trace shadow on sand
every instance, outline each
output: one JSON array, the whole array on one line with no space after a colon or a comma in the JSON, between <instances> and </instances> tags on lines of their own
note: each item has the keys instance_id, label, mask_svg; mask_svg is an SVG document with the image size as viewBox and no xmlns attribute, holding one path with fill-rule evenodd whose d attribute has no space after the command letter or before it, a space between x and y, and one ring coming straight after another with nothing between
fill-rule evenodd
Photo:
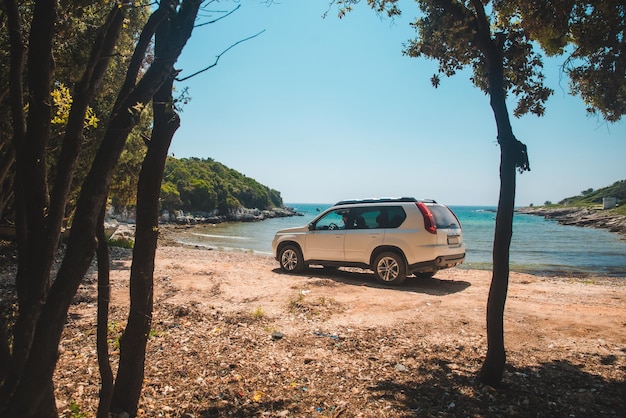
<instances>
[{"instance_id":1,"label":"shadow on sand","mask_svg":"<svg viewBox=\"0 0 626 418\"><path fill-rule=\"evenodd\" d=\"M391 289L406 292L412 292L436 296L443 296L460 292L469 287L471 283L464 281L448 280L438 279L436 276L432 278L416 278L410 275L403 284L397 286L391 285L385 285L376 281L374 274L371 271L352 268L347 269L341 268L337 269L317 267L311 267L298 274L286 273L279 268L272 270L276 273L291 276L305 277L312 280L321 279L328 279L340 283L355 286L365 286L374 288Z\"/></svg>"}]
</instances>

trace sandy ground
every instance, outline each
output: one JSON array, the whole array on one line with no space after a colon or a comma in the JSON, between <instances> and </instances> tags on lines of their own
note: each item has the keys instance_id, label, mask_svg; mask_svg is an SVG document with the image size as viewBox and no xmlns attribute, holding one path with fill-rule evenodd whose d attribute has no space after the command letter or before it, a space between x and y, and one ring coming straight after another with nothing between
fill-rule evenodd
<instances>
[{"instance_id":1,"label":"sandy ground","mask_svg":"<svg viewBox=\"0 0 626 418\"><path fill-rule=\"evenodd\" d=\"M222 416L352 416L379 417L450 416L624 416L626 364L626 279L591 278L543 278L525 274L511 273L505 320L505 341L508 355L503 387L497 391L480 386L475 379L486 351L485 311L491 272L453 268L426 280L410 278L400 288L377 285L371 272L355 269L329 270L315 267L295 276L281 272L274 258L247 253L225 252L169 245L167 239L158 249L155 274L155 310L139 416L205 417ZM56 380L60 410L70 415L71 406L90 415L96 408L98 379L93 336L96 279L92 277L81 287L71 311ZM129 253L114 252L111 332L113 365L118 356L115 340L123 328L128 302Z\"/></svg>"},{"instance_id":2,"label":"sandy ground","mask_svg":"<svg viewBox=\"0 0 626 418\"><path fill-rule=\"evenodd\" d=\"M417 321L423 329L454 338L457 334L470 332L482 337L485 333L486 302L491 278L490 271L454 269L441 271L432 279L410 279L400 287L386 287L379 285L369 271L354 269L327 270L314 267L300 275L282 274L274 258L249 254L219 252L166 246L159 251L156 277L166 278L175 290L157 289L156 301L178 304L194 304L204 311L217 310L227 312L252 313L259 310L273 319L276 327L288 333L302 332L304 324L294 321L287 308L296 300L331 300L339 308L323 322L323 328L377 326L393 327L409 321ZM598 278L577 279L559 278L545 279L525 274L511 273L505 317L506 341L508 345L538 349L587 345L601 350L602 344L612 344L626 348L626 286L598 285L615 282Z\"/></svg>"}]
</instances>

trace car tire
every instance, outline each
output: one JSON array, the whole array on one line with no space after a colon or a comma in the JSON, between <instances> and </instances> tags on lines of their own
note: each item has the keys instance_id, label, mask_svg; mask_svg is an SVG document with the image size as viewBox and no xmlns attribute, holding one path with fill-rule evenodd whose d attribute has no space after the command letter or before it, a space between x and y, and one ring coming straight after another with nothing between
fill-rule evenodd
<instances>
[{"instance_id":1,"label":"car tire","mask_svg":"<svg viewBox=\"0 0 626 418\"><path fill-rule=\"evenodd\" d=\"M393 252L383 252L377 256L374 262L373 269L377 281L384 284L399 285L405 281L406 277L406 264L403 257Z\"/></svg>"},{"instance_id":2,"label":"car tire","mask_svg":"<svg viewBox=\"0 0 626 418\"><path fill-rule=\"evenodd\" d=\"M304 261L302 254L300 250L297 246L293 245L285 245L280 249L279 254L279 261L281 269L286 272L291 273L295 273L299 272L303 270L305 266Z\"/></svg>"}]
</instances>

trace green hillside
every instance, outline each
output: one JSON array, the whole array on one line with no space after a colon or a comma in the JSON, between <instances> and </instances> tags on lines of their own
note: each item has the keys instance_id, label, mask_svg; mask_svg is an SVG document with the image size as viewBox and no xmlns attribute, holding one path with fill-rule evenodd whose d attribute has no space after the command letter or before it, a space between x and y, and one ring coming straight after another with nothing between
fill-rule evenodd
<instances>
[{"instance_id":1,"label":"green hillside","mask_svg":"<svg viewBox=\"0 0 626 418\"><path fill-rule=\"evenodd\" d=\"M193 213L208 213L218 209L220 214L225 214L232 210L240 207L264 210L283 206L283 202L279 192L269 188L246 176L211 159L187 158L179 159L168 157L164 173L164 177L161 189L161 208L169 211L180 210Z\"/></svg>"},{"instance_id":2,"label":"green hillside","mask_svg":"<svg viewBox=\"0 0 626 418\"><path fill-rule=\"evenodd\" d=\"M609 186L597 190L589 189L582 191L580 195L566 198L559 202L560 205L577 206L582 206L580 207L602 205L604 197L613 197L617 199L618 205L617 211L623 214L626 214L626 205L622 204L626 201L626 180L620 180Z\"/></svg>"}]
</instances>

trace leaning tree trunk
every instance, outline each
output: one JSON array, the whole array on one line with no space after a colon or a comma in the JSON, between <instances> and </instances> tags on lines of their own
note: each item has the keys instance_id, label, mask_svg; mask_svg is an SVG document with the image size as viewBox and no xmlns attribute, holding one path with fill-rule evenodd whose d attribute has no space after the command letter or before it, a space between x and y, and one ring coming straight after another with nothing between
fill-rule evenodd
<instances>
[{"instance_id":1,"label":"leaning tree trunk","mask_svg":"<svg viewBox=\"0 0 626 418\"><path fill-rule=\"evenodd\" d=\"M487 305L487 333L488 345L486 357L479 374L479 380L483 383L496 387L500 384L503 374L506 361L506 353L504 343L504 312L509 280L509 260L513 221L516 184L516 168L529 171L526 147L514 137L506 104L506 94L504 83L502 48L497 39L488 44L483 50L487 59L489 70L489 80L490 102L495 118L498 131L498 141L501 151L500 174L500 189L493 249L493 267L492 278Z\"/></svg>"},{"instance_id":2,"label":"leaning tree trunk","mask_svg":"<svg viewBox=\"0 0 626 418\"><path fill-rule=\"evenodd\" d=\"M13 129L13 144L11 153L15 154L15 144L23 144L26 131L22 74L23 74L26 50L21 31L20 20L17 4L15 0L5 0L5 9L6 23L10 40L9 93L9 100ZM0 375L0 410L9 397L17 380L18 368L12 357L11 346L15 347L15 341L9 342L9 335L6 322L2 321L2 333L0 333L1 340ZM15 206L16 218L23 215L24 211L18 211L20 204L16 196ZM18 241L18 248L23 248L26 242L22 239ZM23 236L22 232L25 228L21 228L19 235Z\"/></svg>"},{"instance_id":3,"label":"leaning tree trunk","mask_svg":"<svg viewBox=\"0 0 626 418\"><path fill-rule=\"evenodd\" d=\"M10 400L22 378L22 372L30 352L42 304L46 297L50 286L49 272L55 252L47 246L51 232L46 229L48 204L47 171L46 155L50 132L51 92L54 64L51 51L56 11L55 2L35 2L28 44L26 81L28 85L28 111L26 116L21 109L16 109L22 100L22 76L24 55L19 12L15 1L7 1L7 19L9 23L11 43L11 98L14 132L14 148L16 157L14 189L16 207L17 237L19 254L16 281L19 314L13 329L12 357L8 374L2 385L2 393L0 397L0 409ZM51 379L42 385L37 413L41 417L53 417L57 415Z\"/></svg>"},{"instance_id":4,"label":"leaning tree trunk","mask_svg":"<svg viewBox=\"0 0 626 418\"><path fill-rule=\"evenodd\" d=\"M55 187L51 199L48 193L46 158L50 119L50 95L53 67L51 52L56 9L54 2L37 2L34 10L31 35L29 40L28 81L31 100L28 115L28 129L23 133L25 124L23 115L21 67L23 43L20 38L19 16L14 1L6 1L11 37L11 96L16 160L15 205L19 259L16 281L19 304L19 316L13 331L14 338L11 354L11 373L3 383L1 404L7 405L9 401L15 406L20 403L29 404L28 410L37 416L57 416L51 377L48 383L40 377L40 387L47 386L44 393L21 393L16 390L18 382L25 379L22 368L33 351L40 350L40 346L32 344L41 311L47 298L50 285L50 268L58 245L68 192L74 165L81 144L85 110L89 101L102 80L117 37L108 37L112 42L95 46L82 79L74 93L74 102L71 110L58 166L57 187L61 179L67 178L67 188ZM73 148L75 152L68 152L68 144ZM119 7L114 7L114 13L119 14ZM118 19L120 29L122 19Z\"/></svg>"},{"instance_id":5,"label":"leaning tree trunk","mask_svg":"<svg viewBox=\"0 0 626 418\"><path fill-rule=\"evenodd\" d=\"M96 341L98 365L101 377L101 384L97 414L97 418L109 418L109 412L113 389L113 374L109 358L108 335L108 328L110 297L110 261L109 248L105 233L104 222L106 210L105 204L103 206L99 218L96 234L98 245L96 253L97 258L98 274L97 282L98 286L97 297L97 324Z\"/></svg>"},{"instance_id":6,"label":"leaning tree trunk","mask_svg":"<svg viewBox=\"0 0 626 418\"><path fill-rule=\"evenodd\" d=\"M127 326L120 342L120 360L110 410L127 412L131 417L136 416L144 378L145 352L152 319L154 262L158 237L158 221L160 189L168 151L172 139L180 124L179 118L173 107L172 89L176 72L173 71L156 92L153 99L154 125L146 156L143 162L137 188L137 220L130 283L130 310ZM155 38L155 61L175 62L183 46L172 42L172 39L188 39L200 2L193 1L185 4L179 15L164 21L159 25Z\"/></svg>"},{"instance_id":7,"label":"leaning tree trunk","mask_svg":"<svg viewBox=\"0 0 626 418\"><path fill-rule=\"evenodd\" d=\"M120 343L120 361L111 410L128 412L132 416L136 416L144 375L145 351L151 324L153 304L153 283L154 261L157 245L158 231L159 200L161 183L168 151L173 135L180 125L179 118L172 106L173 101L171 93L174 77L168 80L154 96L154 126L146 157L143 163L138 183L137 204L137 221L131 273L131 304L128 323Z\"/></svg>"}]
</instances>

